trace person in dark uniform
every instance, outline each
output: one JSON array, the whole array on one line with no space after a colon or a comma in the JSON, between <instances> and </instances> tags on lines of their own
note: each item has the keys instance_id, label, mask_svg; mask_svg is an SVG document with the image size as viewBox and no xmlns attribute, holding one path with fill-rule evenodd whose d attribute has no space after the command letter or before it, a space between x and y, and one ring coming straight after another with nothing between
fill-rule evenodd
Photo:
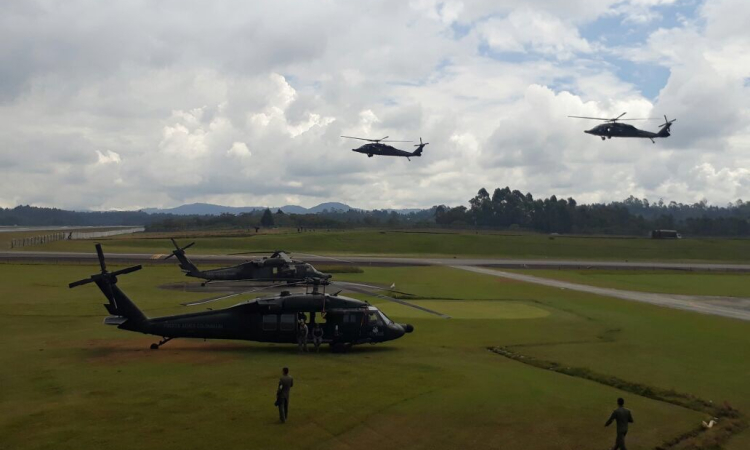
<instances>
[{"instance_id":1,"label":"person in dark uniform","mask_svg":"<svg viewBox=\"0 0 750 450\"><path fill-rule=\"evenodd\" d=\"M282 376L280 377L276 394L277 398L276 401L279 411L279 415L281 423L285 423L288 416L289 408L289 402L290 390L293 386L293 378L288 375L289 370L286 366L282 370Z\"/></svg>"},{"instance_id":2,"label":"person in dark uniform","mask_svg":"<svg viewBox=\"0 0 750 450\"><path fill-rule=\"evenodd\" d=\"M634 422L632 415L630 410L624 408L624 398L618 398L617 400L618 408L614 410L605 424L605 427L609 426L615 420L617 424L617 431L615 444L612 450L627 450L625 442L625 437L628 431L628 424Z\"/></svg>"},{"instance_id":3,"label":"person in dark uniform","mask_svg":"<svg viewBox=\"0 0 750 450\"><path fill-rule=\"evenodd\" d=\"M323 328L317 323L315 323L312 332L314 347L317 354L318 352L323 340Z\"/></svg>"},{"instance_id":4,"label":"person in dark uniform","mask_svg":"<svg viewBox=\"0 0 750 450\"><path fill-rule=\"evenodd\" d=\"M299 320L297 334L297 339L299 352L308 352L307 344L308 334L309 332L308 327L304 321L305 320Z\"/></svg>"}]
</instances>

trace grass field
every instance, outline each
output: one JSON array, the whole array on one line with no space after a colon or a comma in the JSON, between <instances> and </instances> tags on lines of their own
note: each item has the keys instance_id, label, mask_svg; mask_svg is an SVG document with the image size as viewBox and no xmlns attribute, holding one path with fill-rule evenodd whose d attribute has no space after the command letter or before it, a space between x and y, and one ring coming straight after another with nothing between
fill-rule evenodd
<instances>
[{"instance_id":1,"label":"grass field","mask_svg":"<svg viewBox=\"0 0 750 450\"><path fill-rule=\"evenodd\" d=\"M704 296L721 296L750 298L750 275L741 273L714 273L677 271L581 270L510 270L513 272L600 287L646 292Z\"/></svg>"},{"instance_id":2,"label":"grass field","mask_svg":"<svg viewBox=\"0 0 750 450\"><path fill-rule=\"evenodd\" d=\"M750 392L745 384L750 374L750 324L742 322L519 283L446 268L366 268L363 274L337 274L337 279L391 284L416 295L423 304L455 317L447 321L384 300L370 299L392 317L415 324L415 332L386 345L360 347L347 354L298 355L292 346L232 342L175 340L157 352L146 349L155 338L122 331L100 324L105 314L102 295L91 285L70 291L66 284L95 272L94 266L0 265L0 336L4 344L0 356L0 449L141 448L145 449L308 448L344 449L377 446L418 449L491 448L514 449L601 449L612 444L613 430L601 427L618 395L625 395L637 421L628 437L630 448L650 449L695 427L707 416L684 408L622 392L614 388L519 363L487 351L490 346L510 346L518 352L658 387L694 394L717 403L727 399L740 410L750 411ZM205 295L159 290L158 284L185 280L174 268L155 266L121 278L120 285L150 317L184 311L179 302ZM280 366L289 366L295 379L289 424L279 426L272 395ZM750 441L747 431L732 439L726 449L746 449Z\"/></svg>"},{"instance_id":3,"label":"grass field","mask_svg":"<svg viewBox=\"0 0 750 450\"><path fill-rule=\"evenodd\" d=\"M408 232L386 231L323 231L300 233L293 231L278 230L271 233L249 233L245 236L225 235L215 237L180 235L180 242L198 242L189 252L200 254L225 254L282 249L293 252L308 252L317 254L340 255L352 254L420 256L457 256L556 259L653 261L655 260L680 261L750 262L750 240L708 239L656 240L644 238L589 237L577 236L550 236L535 234L509 234L462 232ZM166 235L145 233L102 240L108 252L168 254L173 248ZM91 252L92 241L77 241L64 241L28 248L34 250Z\"/></svg>"}]
</instances>

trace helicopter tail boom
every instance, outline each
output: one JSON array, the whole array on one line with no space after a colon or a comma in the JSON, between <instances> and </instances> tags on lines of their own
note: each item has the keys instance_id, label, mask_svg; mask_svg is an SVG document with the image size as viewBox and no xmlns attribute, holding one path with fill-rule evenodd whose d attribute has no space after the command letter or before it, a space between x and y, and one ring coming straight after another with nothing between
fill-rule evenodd
<instances>
[{"instance_id":1,"label":"helicopter tail boom","mask_svg":"<svg viewBox=\"0 0 750 450\"><path fill-rule=\"evenodd\" d=\"M412 151L412 156L414 156L418 157L422 155L423 148L430 143L424 143L423 144L422 139L420 136L420 144L414 146L418 147L417 148L413 153Z\"/></svg>"},{"instance_id":2,"label":"helicopter tail boom","mask_svg":"<svg viewBox=\"0 0 750 450\"><path fill-rule=\"evenodd\" d=\"M108 304L103 304L110 314L115 317L108 318L109 322L105 322L119 325L127 321L141 322L148 319L145 315L128 297L122 290L117 287L117 276L135 272L143 267L139 265L111 272L107 271L102 249L100 244L96 244L96 249L101 269L100 273L92 275L87 279L80 280L69 284L69 288L72 288L94 282L108 300ZM113 323L112 319L116 319Z\"/></svg>"},{"instance_id":3,"label":"helicopter tail boom","mask_svg":"<svg viewBox=\"0 0 750 450\"><path fill-rule=\"evenodd\" d=\"M177 243L174 238L170 238L175 247L171 255L168 256L164 259L168 259L173 256L178 259L180 268L189 275L194 276L198 276L201 271L192 263L186 255L185 250L189 248L195 244L195 242L191 243L186 246L181 248Z\"/></svg>"},{"instance_id":4,"label":"helicopter tail boom","mask_svg":"<svg viewBox=\"0 0 750 450\"><path fill-rule=\"evenodd\" d=\"M664 117L665 121L666 122L659 127L661 128L657 134L658 137L662 137L663 138L668 137L671 135L670 130L672 123L676 121L676 119L668 120L666 114Z\"/></svg>"}]
</instances>

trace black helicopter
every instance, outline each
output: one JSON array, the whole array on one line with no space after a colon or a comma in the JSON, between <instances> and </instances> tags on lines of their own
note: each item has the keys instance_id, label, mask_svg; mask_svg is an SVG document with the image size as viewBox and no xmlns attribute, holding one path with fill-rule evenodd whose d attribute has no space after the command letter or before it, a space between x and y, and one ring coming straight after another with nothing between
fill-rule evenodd
<instances>
[{"instance_id":1,"label":"black helicopter","mask_svg":"<svg viewBox=\"0 0 750 450\"><path fill-rule=\"evenodd\" d=\"M648 118L620 119L627 113L624 113L614 118L609 119L580 116L569 116L567 117L605 121L606 123L597 126L589 130L585 130L584 133L600 136L602 140L609 139L613 137L646 138L650 139L655 144L654 138L665 138L670 136L670 129L671 125L677 119L669 120L664 115L665 123L660 126L661 130L655 133L639 129L629 124L620 123L619 121L630 120L630 121L641 120L659 120Z\"/></svg>"},{"instance_id":2,"label":"black helicopter","mask_svg":"<svg viewBox=\"0 0 750 450\"><path fill-rule=\"evenodd\" d=\"M370 142L356 149L352 149L352 151L365 154L372 158L374 155L385 156L392 156L405 157L410 161L410 157L421 157L423 148L430 143L423 143L420 136L420 144L416 144L417 149L412 152L397 149L389 145L384 144L381 142L413 142L411 141L392 141L386 140L389 136L379 139L370 139L347 136L342 136L340 137L365 141Z\"/></svg>"},{"instance_id":3,"label":"black helicopter","mask_svg":"<svg viewBox=\"0 0 750 450\"><path fill-rule=\"evenodd\" d=\"M164 259L168 259L174 256L178 259L180 267L186 276L204 279L203 287L210 282L221 281L237 281L248 280L268 282L297 282L310 279L326 280L332 276L321 272L308 263L292 259L283 251L276 251L269 257L265 257L252 260L234 266L202 271L186 257L185 250L193 246L195 242L189 244L181 248L173 238L171 240L176 249Z\"/></svg>"},{"instance_id":4,"label":"black helicopter","mask_svg":"<svg viewBox=\"0 0 750 450\"><path fill-rule=\"evenodd\" d=\"M153 318L148 318L117 285L117 277L140 270L140 265L112 272L107 271L103 252L100 244L95 245L101 269L100 273L69 284L70 288L94 282L109 301L104 305L110 314L103 322L107 325L112 325L124 330L144 333L162 337L160 341L151 345L151 349L156 349L175 338L226 339L278 343L295 343L299 320L309 314L311 324L315 323L317 313L323 318L324 342L330 343L333 350L342 350L357 344L386 342L397 339L414 330L410 324L398 324L391 320L377 308L365 302L335 294L327 294L318 290L319 282L313 284L313 291L295 295L286 290L276 296L255 299L222 309Z\"/></svg>"}]
</instances>

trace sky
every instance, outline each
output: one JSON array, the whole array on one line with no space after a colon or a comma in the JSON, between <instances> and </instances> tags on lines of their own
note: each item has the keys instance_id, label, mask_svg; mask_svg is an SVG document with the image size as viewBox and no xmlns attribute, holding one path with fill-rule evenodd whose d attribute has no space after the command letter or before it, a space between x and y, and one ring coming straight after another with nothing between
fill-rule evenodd
<instances>
[{"instance_id":1,"label":"sky","mask_svg":"<svg viewBox=\"0 0 750 450\"><path fill-rule=\"evenodd\" d=\"M313 205L335 200L360 208L412 208L465 204L481 188L511 187L538 196L574 197L579 203L616 201L630 196L688 203L704 200L719 205L750 197L750 4L745 0L450 0L188 1L2 0L0 12L0 207L28 204L82 210L138 209L204 202L233 206ZM582 132L597 123L566 117L570 115L613 117L627 111L626 117L676 117L669 139L615 139L604 141ZM339 135L430 141L420 159L370 157L350 151L359 144ZM663 121L632 122L654 131Z\"/></svg>"}]
</instances>

